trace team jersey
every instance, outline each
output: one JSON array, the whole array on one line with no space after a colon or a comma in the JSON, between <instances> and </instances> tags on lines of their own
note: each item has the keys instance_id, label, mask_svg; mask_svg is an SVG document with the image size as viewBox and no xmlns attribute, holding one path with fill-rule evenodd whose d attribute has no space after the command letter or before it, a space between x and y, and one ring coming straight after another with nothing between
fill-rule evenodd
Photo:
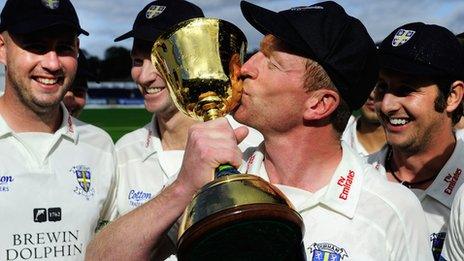
<instances>
[{"instance_id":1,"label":"team jersey","mask_svg":"<svg viewBox=\"0 0 464 261\"><path fill-rule=\"evenodd\" d=\"M112 215L112 218L122 215L141 205L160 193L163 188L171 184L176 178L181 166L184 153L184 150L163 150L159 134L155 126L155 114L150 123L139 129L125 135L118 141L115 146L118 163L118 171L121 173L118 186L118 192L115 211ZM262 135L254 129L249 128L249 136L238 146L243 150L249 147L256 146L263 140ZM234 121L232 117L226 116L233 128L237 128L240 124Z\"/></svg>"},{"instance_id":2,"label":"team jersey","mask_svg":"<svg viewBox=\"0 0 464 261\"><path fill-rule=\"evenodd\" d=\"M429 240L435 260L438 260L441 252L448 228L448 224L452 203L458 189L464 182L464 179L461 174L464 167L464 140L458 139L453 153L441 170L433 182L426 190L416 189L411 189L418 198L424 210L429 230ZM388 147L376 155L372 155L372 158L368 160L377 166L380 165L385 166L386 155L388 154ZM379 168L383 171L378 172L386 179L386 173L384 168Z\"/></svg>"},{"instance_id":3,"label":"team jersey","mask_svg":"<svg viewBox=\"0 0 464 261\"><path fill-rule=\"evenodd\" d=\"M42 133L14 133L0 114L0 205L2 210L0 217L0 260L84 260L86 246L93 236L100 221L109 219L111 202L116 181L116 166L113 142L107 133L98 128L80 121L70 116L62 104L63 120L59 129L48 137ZM38 143L45 147L37 148Z\"/></svg>"},{"instance_id":4,"label":"team jersey","mask_svg":"<svg viewBox=\"0 0 464 261\"><path fill-rule=\"evenodd\" d=\"M360 142L357 135L357 122L360 116L356 117L352 115L350 118L344 131L341 140L343 141L355 151L364 159L368 159L367 158L370 154L364 147Z\"/></svg>"},{"instance_id":5,"label":"team jersey","mask_svg":"<svg viewBox=\"0 0 464 261\"><path fill-rule=\"evenodd\" d=\"M152 120L142 128L136 130L123 136L115 145L118 162L118 172L121 173L118 185L118 192L113 210L111 219L114 219L130 211L143 204L160 193L165 187L169 185L176 179L182 163L184 152L183 150L163 150L159 134L155 127L156 115L153 115ZM249 147L258 145L263 139L261 134L256 130L249 128L249 134L246 139L238 145L243 150ZM167 233L170 240L174 243L177 241L177 231L178 225L176 222L171 229ZM233 129L241 126L231 116L226 116ZM175 255L171 255L165 260L176 260Z\"/></svg>"},{"instance_id":6,"label":"team jersey","mask_svg":"<svg viewBox=\"0 0 464 261\"><path fill-rule=\"evenodd\" d=\"M443 248L442 254L442 258L446 260L452 261L457 260L464 260L464 186L461 186L457 192L452 205L449 223L449 227L448 231Z\"/></svg>"},{"instance_id":7,"label":"team jersey","mask_svg":"<svg viewBox=\"0 0 464 261\"><path fill-rule=\"evenodd\" d=\"M314 193L293 187L275 184L289 199L303 218L305 226L304 242L307 260L319 261L328 260L344 261L349 260L432 260L427 241L427 229L426 222L419 203L412 193L401 185L387 182L376 174L376 170L366 163L350 148L346 144L342 144L343 150L343 156L328 185ZM246 154L251 155L248 161L240 170L259 176L265 180L270 181L263 163L264 158L261 146L255 150L248 150Z\"/></svg>"}]
</instances>

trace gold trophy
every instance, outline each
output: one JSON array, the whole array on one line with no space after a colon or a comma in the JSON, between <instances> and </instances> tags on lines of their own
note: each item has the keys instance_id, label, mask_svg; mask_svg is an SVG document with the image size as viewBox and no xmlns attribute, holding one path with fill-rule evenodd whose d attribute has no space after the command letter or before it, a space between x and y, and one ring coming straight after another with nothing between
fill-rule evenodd
<instances>
[{"instance_id":1,"label":"gold trophy","mask_svg":"<svg viewBox=\"0 0 464 261\"><path fill-rule=\"evenodd\" d=\"M182 216L177 243L179 260L305 260L303 241L304 225L301 217L295 210L287 198L274 186L255 175L241 174L230 165L222 165L216 171L216 179L205 185L194 197ZM187 115L199 120L206 121L224 116L235 108L240 100L242 89L242 82L239 76L247 44L245 36L235 25L223 20L207 18L195 18L180 23L161 35L153 45L152 54L152 62L166 80L172 99L178 109Z\"/></svg>"}]
</instances>

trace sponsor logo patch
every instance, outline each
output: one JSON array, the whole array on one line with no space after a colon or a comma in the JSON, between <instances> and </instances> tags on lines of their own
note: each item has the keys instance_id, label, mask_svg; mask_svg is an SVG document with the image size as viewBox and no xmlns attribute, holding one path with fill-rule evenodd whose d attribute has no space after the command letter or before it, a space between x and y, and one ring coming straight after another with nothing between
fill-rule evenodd
<instances>
[{"instance_id":1,"label":"sponsor logo patch","mask_svg":"<svg viewBox=\"0 0 464 261\"><path fill-rule=\"evenodd\" d=\"M163 13L166 8L166 6L152 5L147 9L147 10L145 15L147 19L151 19L158 16L162 13Z\"/></svg>"},{"instance_id":2,"label":"sponsor logo patch","mask_svg":"<svg viewBox=\"0 0 464 261\"><path fill-rule=\"evenodd\" d=\"M91 177L92 175L89 167L82 165L78 165L71 168L69 171L75 175L79 186L75 187L74 191L76 194L84 196L87 200L91 200L89 199L94 196L95 192L94 188L91 187L92 182L91 181Z\"/></svg>"},{"instance_id":3,"label":"sponsor logo patch","mask_svg":"<svg viewBox=\"0 0 464 261\"><path fill-rule=\"evenodd\" d=\"M337 182L338 185L342 187L343 187L342 191L339 196L339 198L343 200L347 200L349 196L350 189L355 177L355 172L351 170L350 170L347 176L346 177L340 176L339 180Z\"/></svg>"},{"instance_id":4,"label":"sponsor logo patch","mask_svg":"<svg viewBox=\"0 0 464 261\"><path fill-rule=\"evenodd\" d=\"M13 176L9 176L5 175L3 176L0 175L0 193L2 192L6 192L10 191L10 187L9 187L14 181L15 180Z\"/></svg>"},{"instance_id":5,"label":"sponsor logo patch","mask_svg":"<svg viewBox=\"0 0 464 261\"><path fill-rule=\"evenodd\" d=\"M128 194L129 205L133 207L137 207L143 204L152 198L153 194L148 192L134 190L130 190Z\"/></svg>"},{"instance_id":6,"label":"sponsor logo patch","mask_svg":"<svg viewBox=\"0 0 464 261\"><path fill-rule=\"evenodd\" d=\"M313 261L339 261L349 257L345 249L337 246L330 243L313 243L309 248L310 252L312 258L310 259Z\"/></svg>"},{"instance_id":7,"label":"sponsor logo patch","mask_svg":"<svg viewBox=\"0 0 464 261\"><path fill-rule=\"evenodd\" d=\"M396 47L400 46L404 44L412 38L415 33L415 31L411 30L399 29L396 33L392 41L392 46Z\"/></svg>"},{"instance_id":8,"label":"sponsor logo patch","mask_svg":"<svg viewBox=\"0 0 464 261\"><path fill-rule=\"evenodd\" d=\"M33 218L34 222L39 223L48 222L46 221L54 222L61 221L61 208L48 208L48 210L44 208L36 208L34 209L33 210Z\"/></svg>"},{"instance_id":9,"label":"sponsor logo patch","mask_svg":"<svg viewBox=\"0 0 464 261\"><path fill-rule=\"evenodd\" d=\"M462 172L462 170L458 168L457 168L453 174L448 174L444 179L444 181L448 183L448 185L446 189L445 188L444 193L451 195L457 183Z\"/></svg>"}]
</instances>

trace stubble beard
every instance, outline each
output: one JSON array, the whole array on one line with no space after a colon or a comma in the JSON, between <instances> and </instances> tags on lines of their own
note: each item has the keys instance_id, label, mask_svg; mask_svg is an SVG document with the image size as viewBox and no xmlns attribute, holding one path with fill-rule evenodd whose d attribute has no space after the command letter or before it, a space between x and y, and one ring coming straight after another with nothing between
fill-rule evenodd
<instances>
[{"instance_id":1,"label":"stubble beard","mask_svg":"<svg viewBox=\"0 0 464 261\"><path fill-rule=\"evenodd\" d=\"M53 119L57 115L54 115L54 111L59 107L62 100L66 92L64 89L60 94L60 97L54 100L50 101L42 101L33 96L33 95L30 91L23 87L26 84L21 84L21 82L16 80L14 76L10 77L12 83L13 89L20 102L26 107L33 112L44 121L48 121Z\"/></svg>"}]
</instances>

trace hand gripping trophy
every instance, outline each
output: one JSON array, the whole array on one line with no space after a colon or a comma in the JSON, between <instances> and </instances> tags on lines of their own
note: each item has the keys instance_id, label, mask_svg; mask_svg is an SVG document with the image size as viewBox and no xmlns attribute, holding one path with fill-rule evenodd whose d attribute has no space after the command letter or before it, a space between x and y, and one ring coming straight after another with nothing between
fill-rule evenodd
<instances>
[{"instance_id":1,"label":"hand gripping trophy","mask_svg":"<svg viewBox=\"0 0 464 261\"><path fill-rule=\"evenodd\" d=\"M222 165L216 170L215 180L205 185L195 196L183 214L178 237L178 260L305 260L303 241L304 225L301 217L293 208L288 199L274 186L257 176L240 173L230 165ZM206 121L224 116L236 107L241 97L242 87L239 75L247 43L244 34L234 25L224 20L208 18L195 18L180 23L161 35L152 46L152 62L166 80L173 101L179 110L189 116L199 120Z\"/></svg>"}]
</instances>

